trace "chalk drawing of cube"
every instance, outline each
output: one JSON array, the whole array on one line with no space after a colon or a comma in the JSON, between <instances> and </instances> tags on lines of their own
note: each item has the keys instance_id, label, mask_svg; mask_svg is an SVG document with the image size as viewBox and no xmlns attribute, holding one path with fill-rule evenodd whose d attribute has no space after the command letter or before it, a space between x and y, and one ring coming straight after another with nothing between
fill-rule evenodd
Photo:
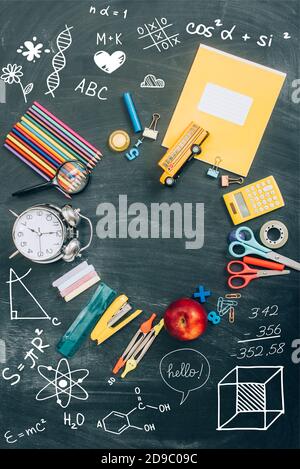
<instances>
[{"instance_id":1,"label":"chalk drawing of cube","mask_svg":"<svg viewBox=\"0 0 300 469\"><path fill-rule=\"evenodd\" d=\"M284 402L283 373L283 366L235 366L218 384L218 425L217 430L267 430L279 417L285 413Z\"/></svg>"}]
</instances>

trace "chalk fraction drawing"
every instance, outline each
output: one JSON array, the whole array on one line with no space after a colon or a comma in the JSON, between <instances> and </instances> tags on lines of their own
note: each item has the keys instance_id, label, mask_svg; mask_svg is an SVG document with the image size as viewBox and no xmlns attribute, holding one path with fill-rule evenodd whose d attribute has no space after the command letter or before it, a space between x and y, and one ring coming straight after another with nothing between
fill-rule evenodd
<instances>
[{"instance_id":1,"label":"chalk fraction drawing","mask_svg":"<svg viewBox=\"0 0 300 469\"><path fill-rule=\"evenodd\" d=\"M138 39L143 39L146 43L142 50L145 50L154 47L160 52L163 50L167 50L171 47L173 47L181 42L178 37L179 33L172 34L169 29L174 24L168 22L168 20L164 17L159 20L155 17L152 23L145 23L144 25L137 28L137 32L139 36Z\"/></svg>"},{"instance_id":2,"label":"chalk fraction drawing","mask_svg":"<svg viewBox=\"0 0 300 469\"><path fill-rule=\"evenodd\" d=\"M85 389L81 385L85 378L89 375L89 371L86 369L78 369L71 371L68 360L64 358L62 358L55 369L51 366L38 365L38 372L48 383L40 390L36 396L36 401L44 401L55 397L57 404L63 408L67 408L72 398L80 400L87 400L89 396Z\"/></svg>"},{"instance_id":3,"label":"chalk fraction drawing","mask_svg":"<svg viewBox=\"0 0 300 469\"><path fill-rule=\"evenodd\" d=\"M228 373L221 380L218 384L218 425L217 430L257 430L266 431L279 417L285 413L283 377L283 366L237 366Z\"/></svg>"},{"instance_id":4,"label":"chalk fraction drawing","mask_svg":"<svg viewBox=\"0 0 300 469\"><path fill-rule=\"evenodd\" d=\"M94 57L94 61L98 68L107 73L110 74L112 73L123 65L126 59L126 55L124 52L120 51L115 51L114 53L110 54L108 52L104 51L99 51L95 53Z\"/></svg>"},{"instance_id":5,"label":"chalk fraction drawing","mask_svg":"<svg viewBox=\"0 0 300 469\"><path fill-rule=\"evenodd\" d=\"M2 74L0 77L1 81L2 80L7 84L18 84L21 88L23 95L25 103L27 103L27 99L26 97L32 90L34 85L31 83L28 84L24 87L21 81L22 76L23 78L22 66L15 64L7 64L7 66L3 67L2 70Z\"/></svg>"},{"instance_id":6,"label":"chalk fraction drawing","mask_svg":"<svg viewBox=\"0 0 300 469\"><path fill-rule=\"evenodd\" d=\"M155 75L151 74L147 74L149 75L146 75L143 81L141 82L140 87L143 88L164 88L165 86L165 82L164 80L160 78L156 78Z\"/></svg>"},{"instance_id":7,"label":"chalk fraction drawing","mask_svg":"<svg viewBox=\"0 0 300 469\"><path fill-rule=\"evenodd\" d=\"M46 48L44 50L43 47L44 47L43 43L36 43L37 39L35 35L31 41L24 41L24 44L20 46L17 50L17 52L21 54L25 57L26 57L27 61L35 63L37 58L38 60L41 56L42 52L48 54L52 51L51 50Z\"/></svg>"},{"instance_id":8,"label":"chalk fraction drawing","mask_svg":"<svg viewBox=\"0 0 300 469\"><path fill-rule=\"evenodd\" d=\"M47 78L47 83L48 91L45 93L46 95L50 93L55 98L54 91L60 86L60 76L59 72L60 72L65 68L66 64L66 59L64 53L72 44L72 37L70 32L73 27L69 27L65 24L65 29L59 33L56 39L56 43L58 51L54 56L52 60L52 66L54 70Z\"/></svg>"},{"instance_id":9,"label":"chalk fraction drawing","mask_svg":"<svg viewBox=\"0 0 300 469\"><path fill-rule=\"evenodd\" d=\"M29 275L32 269L30 268L24 275L19 277L15 271L10 267L9 276L9 280L5 283L9 283L9 291L10 313L10 320L35 320L46 319L51 321L54 326L61 324L56 317L51 318L32 293L28 288L22 280ZM22 286L22 287L27 293L31 298L35 304L38 308L38 313L33 314L20 311L14 307L13 292L13 285L17 283Z\"/></svg>"}]
</instances>

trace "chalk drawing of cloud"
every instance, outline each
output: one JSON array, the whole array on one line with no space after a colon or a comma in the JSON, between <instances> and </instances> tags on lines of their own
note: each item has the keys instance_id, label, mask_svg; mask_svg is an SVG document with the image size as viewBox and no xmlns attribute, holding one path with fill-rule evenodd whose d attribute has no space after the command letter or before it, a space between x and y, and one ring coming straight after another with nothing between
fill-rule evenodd
<instances>
[{"instance_id":1,"label":"chalk drawing of cloud","mask_svg":"<svg viewBox=\"0 0 300 469\"><path fill-rule=\"evenodd\" d=\"M165 82L163 79L157 78L152 74L147 74L149 75L146 75L143 81L140 85L141 88L164 88L165 86Z\"/></svg>"}]
</instances>

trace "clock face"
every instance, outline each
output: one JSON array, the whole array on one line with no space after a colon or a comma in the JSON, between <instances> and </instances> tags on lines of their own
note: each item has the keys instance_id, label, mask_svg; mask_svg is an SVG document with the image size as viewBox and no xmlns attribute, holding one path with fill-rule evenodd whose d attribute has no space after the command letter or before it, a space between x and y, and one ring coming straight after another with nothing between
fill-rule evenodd
<instances>
[{"instance_id":1,"label":"clock face","mask_svg":"<svg viewBox=\"0 0 300 469\"><path fill-rule=\"evenodd\" d=\"M40 207L36 207L27 210L16 220L13 231L13 237L16 247L21 254L34 261L45 261L59 254L63 244L65 235L65 228L59 217L53 212L51 210Z\"/></svg>"}]
</instances>

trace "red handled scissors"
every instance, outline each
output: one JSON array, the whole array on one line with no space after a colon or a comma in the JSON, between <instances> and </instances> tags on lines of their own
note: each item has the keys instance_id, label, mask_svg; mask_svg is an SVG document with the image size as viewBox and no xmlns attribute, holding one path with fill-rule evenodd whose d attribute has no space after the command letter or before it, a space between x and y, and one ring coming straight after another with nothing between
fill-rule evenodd
<instances>
[{"instance_id":1,"label":"red handled scissors","mask_svg":"<svg viewBox=\"0 0 300 469\"><path fill-rule=\"evenodd\" d=\"M276 270L261 270L250 268L246 263L237 260L233 260L228 263L227 268L227 273L231 274L228 280L228 286L232 289L239 289L244 288L253 280L260 277L283 275L289 274L291 272L288 270L284 270L280 271Z\"/></svg>"}]
</instances>

